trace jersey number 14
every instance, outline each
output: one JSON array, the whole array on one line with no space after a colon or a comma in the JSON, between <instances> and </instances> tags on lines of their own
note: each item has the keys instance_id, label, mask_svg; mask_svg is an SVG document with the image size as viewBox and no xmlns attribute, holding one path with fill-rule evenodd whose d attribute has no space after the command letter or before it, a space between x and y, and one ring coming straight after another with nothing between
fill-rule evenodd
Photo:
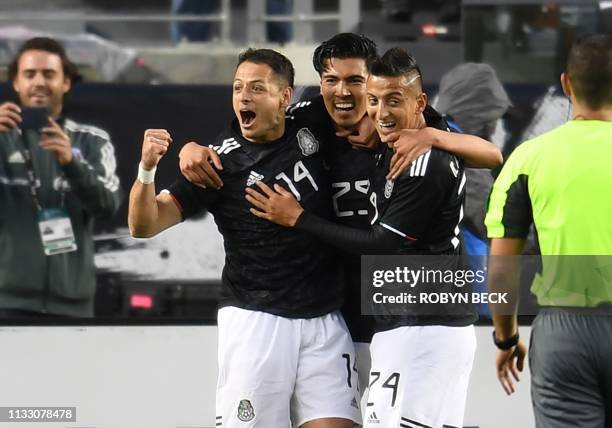
<instances>
[{"instance_id":1,"label":"jersey number 14","mask_svg":"<svg viewBox=\"0 0 612 428\"><path fill-rule=\"evenodd\" d=\"M282 180L286 183L290 190L299 202L301 199L301 194L297 189L294 183L298 183L306 177L310 182L315 191L319 190L317 185L314 179L302 161L298 161L294 166L293 171L293 181L283 171L275 177L278 180Z\"/></svg>"}]
</instances>

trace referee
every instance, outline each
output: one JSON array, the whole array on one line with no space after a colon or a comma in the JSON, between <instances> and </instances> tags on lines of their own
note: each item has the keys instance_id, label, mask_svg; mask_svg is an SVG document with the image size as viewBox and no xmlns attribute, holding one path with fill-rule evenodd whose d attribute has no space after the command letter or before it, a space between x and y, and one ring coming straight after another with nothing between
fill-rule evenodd
<instances>
[{"instance_id":1,"label":"referee","mask_svg":"<svg viewBox=\"0 0 612 428\"><path fill-rule=\"evenodd\" d=\"M530 356L532 398L537 428L575 427L588 428L612 427L612 296L612 196L612 71L612 37L608 35L593 35L579 41L570 50L566 72L561 75L562 88L573 104L573 118L568 123L519 146L508 159L493 187L486 221L492 256L520 255L531 223L535 225L543 258L543 271L534 281L532 289L542 307L532 326ZM494 314L497 376L507 394L514 392L513 378L518 381L518 372L522 370L526 347L518 336L516 310L513 315ZM489 271L489 285L516 291L518 277L508 264L494 263Z\"/></svg>"}]
</instances>

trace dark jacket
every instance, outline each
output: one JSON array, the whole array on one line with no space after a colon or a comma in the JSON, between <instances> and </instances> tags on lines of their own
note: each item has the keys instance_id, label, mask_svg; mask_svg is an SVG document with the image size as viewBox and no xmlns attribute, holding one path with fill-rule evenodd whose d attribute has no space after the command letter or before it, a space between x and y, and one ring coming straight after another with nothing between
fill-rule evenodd
<instances>
[{"instance_id":1,"label":"dark jacket","mask_svg":"<svg viewBox=\"0 0 612 428\"><path fill-rule=\"evenodd\" d=\"M92 316L95 290L95 278L93 232L94 217L113 215L120 205L122 193L117 175L114 149L107 132L92 126L80 125L67 118L63 127L71 142L74 158L68 165L61 167L53 154L40 148L38 134L33 131L14 130L9 133L0 133L0 309L18 309L81 317ZM62 207L66 209L71 220L77 246L77 251L47 256L44 252L38 226L37 209L30 191L24 153L26 146L30 150L36 179L38 198L43 209Z\"/></svg>"}]
</instances>

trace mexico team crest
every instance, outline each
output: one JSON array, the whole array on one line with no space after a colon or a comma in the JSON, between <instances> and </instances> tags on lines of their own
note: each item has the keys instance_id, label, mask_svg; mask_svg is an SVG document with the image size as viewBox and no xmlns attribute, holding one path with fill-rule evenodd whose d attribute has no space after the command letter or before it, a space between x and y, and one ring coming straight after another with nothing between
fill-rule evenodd
<instances>
[{"instance_id":1,"label":"mexico team crest","mask_svg":"<svg viewBox=\"0 0 612 428\"><path fill-rule=\"evenodd\" d=\"M254 409L250 401L246 399L240 401L237 412L237 416L240 421L244 422L248 422L254 419L255 415Z\"/></svg>"},{"instance_id":2,"label":"mexico team crest","mask_svg":"<svg viewBox=\"0 0 612 428\"><path fill-rule=\"evenodd\" d=\"M394 181L389 179L388 179L385 184L384 193L385 198L388 199L391 197L394 186Z\"/></svg>"},{"instance_id":3,"label":"mexico team crest","mask_svg":"<svg viewBox=\"0 0 612 428\"><path fill-rule=\"evenodd\" d=\"M319 148L319 143L311 132L308 128L301 128L297 133L297 137L298 143L302 152L304 156L308 156L318 152Z\"/></svg>"}]
</instances>

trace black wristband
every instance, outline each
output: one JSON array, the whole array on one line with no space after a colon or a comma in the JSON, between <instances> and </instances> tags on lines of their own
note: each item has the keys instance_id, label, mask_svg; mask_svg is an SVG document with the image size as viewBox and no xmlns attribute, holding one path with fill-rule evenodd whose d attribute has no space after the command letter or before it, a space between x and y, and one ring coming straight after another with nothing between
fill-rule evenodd
<instances>
[{"instance_id":1,"label":"black wristband","mask_svg":"<svg viewBox=\"0 0 612 428\"><path fill-rule=\"evenodd\" d=\"M519 338L519 334L518 332L514 335L507 339L503 341L500 341L496 338L495 331L493 331L493 341L496 347L501 350L506 350L510 349L518 344Z\"/></svg>"}]
</instances>

